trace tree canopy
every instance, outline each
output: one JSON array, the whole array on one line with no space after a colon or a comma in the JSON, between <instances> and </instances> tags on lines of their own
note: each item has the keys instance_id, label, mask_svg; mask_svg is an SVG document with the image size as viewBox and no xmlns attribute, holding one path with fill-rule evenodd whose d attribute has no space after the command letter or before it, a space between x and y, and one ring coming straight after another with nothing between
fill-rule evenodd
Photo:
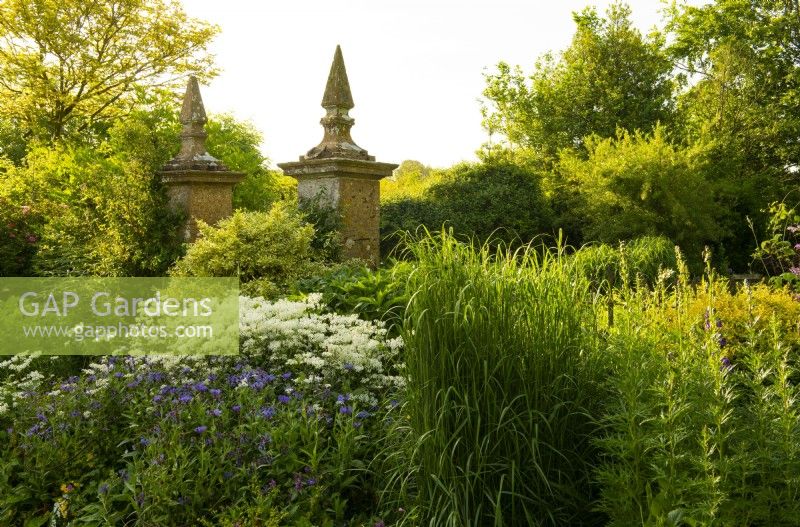
<instances>
[{"instance_id":1,"label":"tree canopy","mask_svg":"<svg viewBox=\"0 0 800 527\"><path fill-rule=\"evenodd\" d=\"M651 131L657 123L669 120L672 109L673 82L670 76L672 64L663 50L662 39L657 36L645 37L631 24L629 7L614 3L607 12L607 18L601 18L593 7L574 14L576 32L569 47L559 56L548 54L538 60L532 74L526 77L521 68L512 68L504 62L498 64L496 73L486 75L484 123L490 134L499 133L514 145L532 149L539 158L553 161L561 148L580 147L588 135L595 134L604 137L615 137L618 128L630 131Z\"/></svg>"},{"instance_id":2,"label":"tree canopy","mask_svg":"<svg viewBox=\"0 0 800 527\"><path fill-rule=\"evenodd\" d=\"M206 79L216 73L206 47L218 30L215 26L187 16L178 0L1 0L0 5L0 120L22 132L26 137L46 141L90 136L93 129L107 127L113 120L129 111L143 88L175 89L189 73Z\"/></svg>"}]
</instances>

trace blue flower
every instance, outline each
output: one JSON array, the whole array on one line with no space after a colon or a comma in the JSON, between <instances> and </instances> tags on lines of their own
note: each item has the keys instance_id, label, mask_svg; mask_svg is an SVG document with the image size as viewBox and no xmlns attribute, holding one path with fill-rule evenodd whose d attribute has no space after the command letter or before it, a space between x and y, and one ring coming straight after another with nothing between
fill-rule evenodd
<instances>
[{"instance_id":1,"label":"blue flower","mask_svg":"<svg viewBox=\"0 0 800 527\"><path fill-rule=\"evenodd\" d=\"M196 383L193 387L196 391L200 392L204 392L209 390L208 389L204 382L198 382L200 383Z\"/></svg>"},{"instance_id":2,"label":"blue flower","mask_svg":"<svg viewBox=\"0 0 800 527\"><path fill-rule=\"evenodd\" d=\"M221 390L216 388L212 388L214 389L210 389L209 392L212 396L216 398L220 396L221 394Z\"/></svg>"},{"instance_id":3,"label":"blue flower","mask_svg":"<svg viewBox=\"0 0 800 527\"><path fill-rule=\"evenodd\" d=\"M207 431L208 427L204 425L197 426L194 430L196 433L201 434Z\"/></svg>"},{"instance_id":4,"label":"blue flower","mask_svg":"<svg viewBox=\"0 0 800 527\"><path fill-rule=\"evenodd\" d=\"M143 436L140 440L140 444L145 447L149 445L151 443L150 440L144 437Z\"/></svg>"},{"instance_id":5,"label":"blue flower","mask_svg":"<svg viewBox=\"0 0 800 527\"><path fill-rule=\"evenodd\" d=\"M268 408L263 408L259 411L260 415L268 419L270 419L275 416L277 410L273 407L266 407Z\"/></svg>"},{"instance_id":6,"label":"blue flower","mask_svg":"<svg viewBox=\"0 0 800 527\"><path fill-rule=\"evenodd\" d=\"M286 372L281 375L281 377L285 380L287 380L291 378L292 376L292 372Z\"/></svg>"},{"instance_id":7,"label":"blue flower","mask_svg":"<svg viewBox=\"0 0 800 527\"><path fill-rule=\"evenodd\" d=\"M236 413L240 412L241 408L241 406L237 404L236 404L231 407L231 410Z\"/></svg>"},{"instance_id":8,"label":"blue flower","mask_svg":"<svg viewBox=\"0 0 800 527\"><path fill-rule=\"evenodd\" d=\"M107 483L103 483L98 487L98 491L99 493L104 495L108 493L109 489L109 485Z\"/></svg>"},{"instance_id":9,"label":"blue flower","mask_svg":"<svg viewBox=\"0 0 800 527\"><path fill-rule=\"evenodd\" d=\"M278 397L278 401L283 404L287 404L291 401L291 397L290 397L286 395L279 395Z\"/></svg>"},{"instance_id":10,"label":"blue flower","mask_svg":"<svg viewBox=\"0 0 800 527\"><path fill-rule=\"evenodd\" d=\"M216 417L220 417L222 415L222 411L218 408L217 408L210 410L210 414Z\"/></svg>"},{"instance_id":11,"label":"blue flower","mask_svg":"<svg viewBox=\"0 0 800 527\"><path fill-rule=\"evenodd\" d=\"M359 419L364 419L370 417L370 413L366 411L361 411L357 413L356 416Z\"/></svg>"},{"instance_id":12,"label":"blue flower","mask_svg":"<svg viewBox=\"0 0 800 527\"><path fill-rule=\"evenodd\" d=\"M352 407L350 406L341 406L339 409L339 413L347 415L352 414Z\"/></svg>"},{"instance_id":13,"label":"blue flower","mask_svg":"<svg viewBox=\"0 0 800 527\"><path fill-rule=\"evenodd\" d=\"M185 395L180 396L179 401L182 403L188 403L192 401L193 399L193 397L192 396L188 394L183 394Z\"/></svg>"},{"instance_id":14,"label":"blue flower","mask_svg":"<svg viewBox=\"0 0 800 527\"><path fill-rule=\"evenodd\" d=\"M350 371L354 369L354 365L351 363L344 363L343 367L346 371Z\"/></svg>"}]
</instances>

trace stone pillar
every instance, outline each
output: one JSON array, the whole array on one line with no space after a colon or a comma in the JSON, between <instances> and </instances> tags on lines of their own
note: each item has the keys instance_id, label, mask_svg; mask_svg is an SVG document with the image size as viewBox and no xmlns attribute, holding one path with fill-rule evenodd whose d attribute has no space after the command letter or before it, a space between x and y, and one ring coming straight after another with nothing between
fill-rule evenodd
<instances>
[{"instance_id":1,"label":"stone pillar","mask_svg":"<svg viewBox=\"0 0 800 527\"><path fill-rule=\"evenodd\" d=\"M325 132L322 142L297 161L277 164L286 174L298 179L298 196L301 203L316 199L338 211L342 219L343 257L348 258L359 258L375 266L380 262L379 213L380 179L391 175L397 164L377 162L367 151L355 144L350 135L354 120L348 114L354 106L341 50L337 45L322 102L326 115L320 120Z\"/></svg>"},{"instance_id":2,"label":"stone pillar","mask_svg":"<svg viewBox=\"0 0 800 527\"><path fill-rule=\"evenodd\" d=\"M183 129L181 133L181 149L177 156L165 165L160 172L161 179L166 186L170 207L185 213L186 221L181 230L182 238L188 242L194 241L198 234L197 219L212 225L232 214L232 196L233 186L244 178L244 174L230 171L225 165L207 152L205 145L207 134L204 129L207 119L196 78L190 77L183 102L180 118Z\"/></svg>"}]
</instances>

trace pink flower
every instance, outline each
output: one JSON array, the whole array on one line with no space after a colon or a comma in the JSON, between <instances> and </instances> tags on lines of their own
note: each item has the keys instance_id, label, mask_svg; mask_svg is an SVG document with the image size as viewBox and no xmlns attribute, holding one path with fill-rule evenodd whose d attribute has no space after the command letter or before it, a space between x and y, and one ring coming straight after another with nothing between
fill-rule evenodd
<instances>
[{"instance_id":1,"label":"pink flower","mask_svg":"<svg viewBox=\"0 0 800 527\"><path fill-rule=\"evenodd\" d=\"M38 239L35 235L31 234L30 234L26 237L26 241L29 243L35 243Z\"/></svg>"},{"instance_id":2,"label":"pink flower","mask_svg":"<svg viewBox=\"0 0 800 527\"><path fill-rule=\"evenodd\" d=\"M21 207L21 211L23 215L26 215L30 213L31 209L31 207L26 205Z\"/></svg>"}]
</instances>

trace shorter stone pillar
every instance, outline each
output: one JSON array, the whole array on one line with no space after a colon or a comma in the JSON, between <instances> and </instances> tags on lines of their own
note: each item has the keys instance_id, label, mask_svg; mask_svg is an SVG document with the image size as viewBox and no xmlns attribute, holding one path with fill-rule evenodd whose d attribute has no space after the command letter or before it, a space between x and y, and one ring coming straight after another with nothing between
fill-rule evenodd
<instances>
[{"instance_id":1,"label":"shorter stone pillar","mask_svg":"<svg viewBox=\"0 0 800 527\"><path fill-rule=\"evenodd\" d=\"M354 143L349 133L354 123L348 112L354 107L341 49L337 46L322 102L326 115L320 120L325 132L322 142L297 161L277 164L286 174L298 179L298 197L301 203L319 199L321 204L335 208L341 216L342 224L343 254L344 258L359 258L376 267L380 260L379 214L380 200L380 179L391 175L397 164L378 162L365 150Z\"/></svg>"},{"instance_id":2,"label":"shorter stone pillar","mask_svg":"<svg viewBox=\"0 0 800 527\"><path fill-rule=\"evenodd\" d=\"M181 149L177 156L165 165L160 172L161 180L165 184L171 209L185 212L186 220L181 230L182 239L192 243L198 235L197 219L212 225L232 214L232 196L233 186L244 178L244 174L231 171L220 161L207 153L205 145L207 134L205 130L207 119L196 78L191 76L188 83L183 103L180 119L183 129L181 133Z\"/></svg>"}]
</instances>

